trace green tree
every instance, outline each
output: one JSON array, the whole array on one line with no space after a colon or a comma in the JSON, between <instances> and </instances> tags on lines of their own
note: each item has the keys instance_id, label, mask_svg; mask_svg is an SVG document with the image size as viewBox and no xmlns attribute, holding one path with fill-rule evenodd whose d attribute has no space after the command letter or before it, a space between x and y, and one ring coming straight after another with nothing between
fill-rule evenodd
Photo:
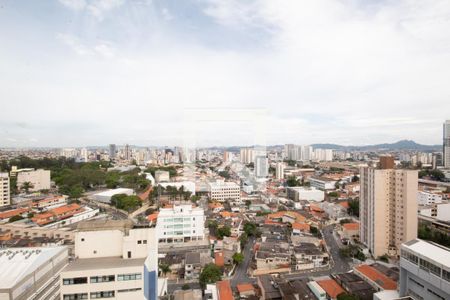
<instances>
[{"instance_id":1,"label":"green tree","mask_svg":"<svg viewBox=\"0 0 450 300\"><path fill-rule=\"evenodd\" d=\"M170 265L165 263L161 263L160 265L159 263L159 268L160 272L164 275L162 276L166 276L167 273L171 272L171 270Z\"/></svg>"},{"instance_id":2,"label":"green tree","mask_svg":"<svg viewBox=\"0 0 450 300\"><path fill-rule=\"evenodd\" d=\"M202 271L199 277L199 281L202 287L205 288L207 284L211 284L221 280L222 272L220 268L214 264L210 263L205 266Z\"/></svg>"},{"instance_id":3,"label":"green tree","mask_svg":"<svg viewBox=\"0 0 450 300\"><path fill-rule=\"evenodd\" d=\"M345 293L342 293L337 296L337 300L359 300L359 297L358 297L354 295L348 294L344 292Z\"/></svg>"},{"instance_id":4,"label":"green tree","mask_svg":"<svg viewBox=\"0 0 450 300\"><path fill-rule=\"evenodd\" d=\"M224 236L228 237L231 236L231 227L226 225L225 226L218 228L216 232L216 235L219 240L222 240Z\"/></svg>"},{"instance_id":5,"label":"green tree","mask_svg":"<svg viewBox=\"0 0 450 300\"><path fill-rule=\"evenodd\" d=\"M287 186L290 187L300 186L300 183L295 176L289 176L287 180L286 181Z\"/></svg>"},{"instance_id":6,"label":"green tree","mask_svg":"<svg viewBox=\"0 0 450 300\"><path fill-rule=\"evenodd\" d=\"M388 263L389 263L389 258L387 254L385 254L383 255L378 257L377 259L383 262Z\"/></svg>"},{"instance_id":7,"label":"green tree","mask_svg":"<svg viewBox=\"0 0 450 300\"><path fill-rule=\"evenodd\" d=\"M261 233L257 227L257 226L255 223L251 222L246 222L244 225L243 229L247 236L259 237L261 234Z\"/></svg>"},{"instance_id":8,"label":"green tree","mask_svg":"<svg viewBox=\"0 0 450 300\"><path fill-rule=\"evenodd\" d=\"M23 189L26 193L30 192L28 191L34 187L34 185L32 183L27 181L28 182L24 182L21 187L22 191Z\"/></svg>"},{"instance_id":9,"label":"green tree","mask_svg":"<svg viewBox=\"0 0 450 300\"><path fill-rule=\"evenodd\" d=\"M357 199L352 199L354 200L349 200L348 203L349 206L348 211L349 214L354 216L359 217L359 200Z\"/></svg>"},{"instance_id":10,"label":"green tree","mask_svg":"<svg viewBox=\"0 0 450 300\"><path fill-rule=\"evenodd\" d=\"M242 263L244 260L244 255L241 253L237 253L237 252L233 254L232 258L234 263L238 265Z\"/></svg>"},{"instance_id":11,"label":"green tree","mask_svg":"<svg viewBox=\"0 0 450 300\"><path fill-rule=\"evenodd\" d=\"M189 290L190 289L190 285L186 283L184 285L183 283L182 290Z\"/></svg>"},{"instance_id":12,"label":"green tree","mask_svg":"<svg viewBox=\"0 0 450 300\"><path fill-rule=\"evenodd\" d=\"M331 192L327 194L329 195L327 196L334 198L336 198L340 195L336 192Z\"/></svg>"},{"instance_id":13,"label":"green tree","mask_svg":"<svg viewBox=\"0 0 450 300\"><path fill-rule=\"evenodd\" d=\"M20 215L14 215L16 216L12 216L11 219L10 217L8 222L10 223L24 219L25 218Z\"/></svg>"}]
</instances>

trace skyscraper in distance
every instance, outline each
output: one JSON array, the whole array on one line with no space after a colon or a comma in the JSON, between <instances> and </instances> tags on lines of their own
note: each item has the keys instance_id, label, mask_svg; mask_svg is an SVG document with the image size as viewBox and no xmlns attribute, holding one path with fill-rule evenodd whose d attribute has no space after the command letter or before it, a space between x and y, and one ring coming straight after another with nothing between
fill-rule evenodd
<instances>
[{"instance_id":1,"label":"skyscraper in distance","mask_svg":"<svg viewBox=\"0 0 450 300\"><path fill-rule=\"evenodd\" d=\"M450 168L450 120L446 120L443 125L443 164L445 168Z\"/></svg>"},{"instance_id":2,"label":"skyscraper in distance","mask_svg":"<svg viewBox=\"0 0 450 300\"><path fill-rule=\"evenodd\" d=\"M109 155L110 159L114 159L116 155L116 145L114 144L110 144L109 147Z\"/></svg>"}]
</instances>

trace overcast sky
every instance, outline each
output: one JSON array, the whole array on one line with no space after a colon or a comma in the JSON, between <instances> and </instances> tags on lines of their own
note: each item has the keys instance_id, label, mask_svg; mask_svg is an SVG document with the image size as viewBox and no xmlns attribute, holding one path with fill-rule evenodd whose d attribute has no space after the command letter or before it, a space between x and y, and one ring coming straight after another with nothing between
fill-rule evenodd
<instances>
[{"instance_id":1,"label":"overcast sky","mask_svg":"<svg viewBox=\"0 0 450 300\"><path fill-rule=\"evenodd\" d=\"M410 139L427 144L442 143L442 122L450 117L450 0L342 0L286 1L262 0L53 0L0 0L0 147L41 146L79 146L129 143L139 145L180 145L189 140L199 145L246 145L262 141L268 144L298 143L303 144L323 142L359 145Z\"/></svg>"}]
</instances>

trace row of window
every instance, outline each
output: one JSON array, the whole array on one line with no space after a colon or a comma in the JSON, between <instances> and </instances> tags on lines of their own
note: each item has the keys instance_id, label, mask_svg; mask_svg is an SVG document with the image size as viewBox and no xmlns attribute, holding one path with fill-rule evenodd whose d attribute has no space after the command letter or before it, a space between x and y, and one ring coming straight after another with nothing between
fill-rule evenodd
<instances>
[{"instance_id":1,"label":"row of window","mask_svg":"<svg viewBox=\"0 0 450 300\"><path fill-rule=\"evenodd\" d=\"M115 292L113 291L102 291L98 292L92 292L90 293L90 297L91 299L108 298L113 298L115 296Z\"/></svg>"},{"instance_id":2,"label":"row of window","mask_svg":"<svg viewBox=\"0 0 450 300\"><path fill-rule=\"evenodd\" d=\"M100 292L91 292L90 295L91 299L112 298L116 295L114 291L102 291ZM88 299L88 293L76 293L74 294L67 294L63 295L63 300L77 300ZM132 288L130 289L124 289L116 291L119 293L132 292L139 291L142 289L140 288Z\"/></svg>"},{"instance_id":3,"label":"row of window","mask_svg":"<svg viewBox=\"0 0 450 300\"><path fill-rule=\"evenodd\" d=\"M419 259L419 257L407 251L403 250L401 252L401 256L412 263L419 266L420 268L421 269L432 273L437 276L442 278L445 280L450 282L450 271L448 271L444 269L442 269L438 266L428 261L423 259ZM442 275L441 273L442 270Z\"/></svg>"},{"instance_id":4,"label":"row of window","mask_svg":"<svg viewBox=\"0 0 450 300\"><path fill-rule=\"evenodd\" d=\"M117 280L120 281L138 280L140 280L142 278L142 274L140 273L132 273L128 274L121 274L117 275Z\"/></svg>"},{"instance_id":5,"label":"row of window","mask_svg":"<svg viewBox=\"0 0 450 300\"><path fill-rule=\"evenodd\" d=\"M86 277L78 277L76 278L64 278L63 281L63 285L67 285L86 284L88 283L88 278ZM90 279L90 283L96 283L111 282L115 281L115 275L108 275L104 276L91 276ZM121 274L117 275L117 280L119 281L138 280L142 279L142 274L140 273L132 273L130 274Z\"/></svg>"}]
</instances>

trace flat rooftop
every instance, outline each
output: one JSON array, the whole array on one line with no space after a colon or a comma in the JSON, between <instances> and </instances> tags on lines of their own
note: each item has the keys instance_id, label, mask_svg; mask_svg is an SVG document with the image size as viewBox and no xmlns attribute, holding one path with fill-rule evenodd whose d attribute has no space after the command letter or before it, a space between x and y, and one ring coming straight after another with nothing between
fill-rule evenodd
<instances>
[{"instance_id":1,"label":"flat rooftop","mask_svg":"<svg viewBox=\"0 0 450 300\"><path fill-rule=\"evenodd\" d=\"M48 264L49 260L68 250L67 247L61 246L59 247L40 247L18 248L9 248L0 250L0 289L8 289L14 287L14 285L24 278L38 269L38 268Z\"/></svg>"},{"instance_id":2,"label":"flat rooftop","mask_svg":"<svg viewBox=\"0 0 450 300\"><path fill-rule=\"evenodd\" d=\"M81 271L85 270L106 269L120 268L123 267L144 266L145 258L133 259L124 259L120 257L107 257L103 258L98 258L78 259L69 264L62 272Z\"/></svg>"},{"instance_id":3,"label":"flat rooftop","mask_svg":"<svg viewBox=\"0 0 450 300\"><path fill-rule=\"evenodd\" d=\"M112 230L121 230L132 229L134 224L131 220L112 220L98 219L96 220L92 220L79 222L77 226L77 230L80 231L91 231Z\"/></svg>"},{"instance_id":4,"label":"flat rooftop","mask_svg":"<svg viewBox=\"0 0 450 300\"><path fill-rule=\"evenodd\" d=\"M422 240L418 239L414 239L401 245L403 248L421 255L449 268L450 266L450 249L440 245Z\"/></svg>"}]
</instances>

